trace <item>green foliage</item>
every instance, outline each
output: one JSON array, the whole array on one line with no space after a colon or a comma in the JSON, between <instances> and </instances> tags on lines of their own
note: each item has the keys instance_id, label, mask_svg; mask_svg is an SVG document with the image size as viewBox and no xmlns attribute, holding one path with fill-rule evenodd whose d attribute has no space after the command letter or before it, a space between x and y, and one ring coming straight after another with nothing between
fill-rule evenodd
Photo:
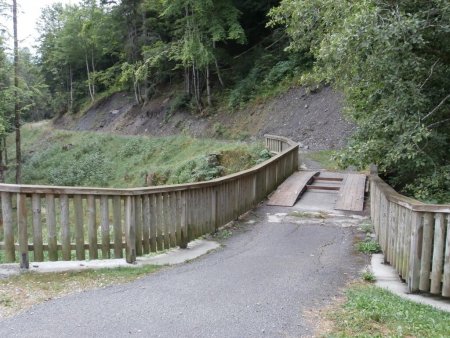
<instances>
[{"instance_id":1,"label":"green foliage","mask_svg":"<svg viewBox=\"0 0 450 338\"><path fill-rule=\"evenodd\" d=\"M349 147L337 157L342 167L352 165L363 168L372 163L377 163L381 172L388 177L397 188L402 189L419 197L444 201L449 185L442 184L447 176L449 164L450 123L450 62L450 3L440 0L421 2L410 0L392 3L371 0L357 1L299 1L285 0L271 12L273 23L283 24L292 40L290 50L302 53L309 51L315 58L316 79L334 83L336 87L344 92L346 97L346 113L359 125Z\"/></svg>"},{"instance_id":2,"label":"green foliage","mask_svg":"<svg viewBox=\"0 0 450 338\"><path fill-rule=\"evenodd\" d=\"M374 240L369 238L370 239L367 239L358 243L357 246L358 251L363 253L368 254L380 253L381 251L381 247L378 243L378 242Z\"/></svg>"},{"instance_id":3,"label":"green foliage","mask_svg":"<svg viewBox=\"0 0 450 338\"><path fill-rule=\"evenodd\" d=\"M26 125L22 128L23 142L23 184L44 184L76 186L131 187L160 184L196 182L207 180L249 168L261 160L264 154L260 145L249 145L238 142L229 142L214 140L199 140L184 136L157 138L151 138L136 136L120 136L89 132L74 132L53 130L42 122L38 126ZM12 135L8 140L8 152L11 158L14 153L14 141ZM13 181L13 173L10 169L7 173L7 182Z\"/></svg>"},{"instance_id":4,"label":"green foliage","mask_svg":"<svg viewBox=\"0 0 450 338\"><path fill-rule=\"evenodd\" d=\"M367 282L374 283L376 281L376 277L375 276L371 271L365 270L361 275L362 279Z\"/></svg>"},{"instance_id":5,"label":"green foliage","mask_svg":"<svg viewBox=\"0 0 450 338\"><path fill-rule=\"evenodd\" d=\"M365 222L361 224L360 223L359 230L367 234L373 233L373 226L371 222Z\"/></svg>"},{"instance_id":6,"label":"green foliage","mask_svg":"<svg viewBox=\"0 0 450 338\"><path fill-rule=\"evenodd\" d=\"M350 288L346 293L347 299L342 308L335 309L327 315L334 322L334 327L330 335L338 337L371 337L375 336L398 337L443 337L448 336L450 317L449 313L437 310L429 306L420 304L406 300L383 289L374 286L362 285L357 285Z\"/></svg>"},{"instance_id":7,"label":"green foliage","mask_svg":"<svg viewBox=\"0 0 450 338\"><path fill-rule=\"evenodd\" d=\"M321 168L329 170L334 170L338 169L338 164L335 159L335 156L336 152L331 150L323 150L319 151L316 151L310 152L303 154L303 156L319 163L321 167Z\"/></svg>"},{"instance_id":8,"label":"green foliage","mask_svg":"<svg viewBox=\"0 0 450 338\"><path fill-rule=\"evenodd\" d=\"M173 183L184 183L205 181L209 180L223 176L225 171L224 167L220 166L218 162L211 161L208 156L204 156L194 160L189 161L177 169L174 173Z\"/></svg>"}]
</instances>

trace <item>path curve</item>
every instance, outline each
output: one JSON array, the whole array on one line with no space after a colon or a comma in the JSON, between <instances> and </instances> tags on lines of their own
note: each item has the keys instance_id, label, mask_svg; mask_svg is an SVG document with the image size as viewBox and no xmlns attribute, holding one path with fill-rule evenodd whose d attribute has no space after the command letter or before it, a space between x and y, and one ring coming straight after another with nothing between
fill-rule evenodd
<instances>
[{"instance_id":1,"label":"path curve","mask_svg":"<svg viewBox=\"0 0 450 338\"><path fill-rule=\"evenodd\" d=\"M312 334L313 325L304 318L305 311L322 307L332 302L334 297L340 295L347 282L358 275L365 261L354 254L353 243L356 227L342 227L330 221L297 224L293 222L270 223L267 214L286 212L287 208L261 207L250 217L257 222L243 224L234 236L225 241L224 247L213 253L189 263L164 270L131 283L72 295L36 306L17 316L0 321L0 337L120 337L128 336L159 337L296 337Z\"/></svg>"}]
</instances>

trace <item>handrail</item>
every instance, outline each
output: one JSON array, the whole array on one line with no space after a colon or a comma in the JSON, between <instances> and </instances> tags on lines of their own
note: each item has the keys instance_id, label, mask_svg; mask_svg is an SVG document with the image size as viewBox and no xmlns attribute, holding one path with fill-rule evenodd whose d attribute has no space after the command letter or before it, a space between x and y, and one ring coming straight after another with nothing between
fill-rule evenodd
<instances>
[{"instance_id":1,"label":"handrail","mask_svg":"<svg viewBox=\"0 0 450 338\"><path fill-rule=\"evenodd\" d=\"M3 228L3 242L0 247L7 262L15 262L18 255L21 267L28 267L31 251L34 261L52 260L71 260L73 250L78 260L85 260L87 252L90 259L115 257L122 258L124 249L127 262L131 263L135 261L137 256L177 246L186 247L188 242L202 235L216 231L221 226L233 220L254 207L298 168L298 145L286 138L274 136L266 136L266 144L269 150L276 153L272 158L247 170L205 182L149 187L121 189L82 187L63 187L53 186L0 184L1 205Z\"/></svg>"},{"instance_id":2,"label":"handrail","mask_svg":"<svg viewBox=\"0 0 450 338\"><path fill-rule=\"evenodd\" d=\"M40 185L28 185L24 184L20 185L14 184L0 184L0 192L5 192L29 194L35 193L42 194L63 194L72 195L76 194L87 195L100 195L129 196L133 196L145 194L172 191L178 191L186 189L192 189L209 187L214 186L218 183L222 183L228 181L236 179L236 178L253 174L262 168L278 160L278 159L284 155L280 153L264 162L256 165L249 169L210 180L201 182L165 185L150 187L124 188L111 188L89 187L52 186ZM292 142L292 146L295 147L296 143Z\"/></svg>"},{"instance_id":3,"label":"handrail","mask_svg":"<svg viewBox=\"0 0 450 338\"><path fill-rule=\"evenodd\" d=\"M445 297L450 297L450 204L426 204L398 193L376 174L371 174L370 179L371 203L371 216L377 237L383 251L386 262L392 265L406 282L410 292L427 292Z\"/></svg>"}]
</instances>

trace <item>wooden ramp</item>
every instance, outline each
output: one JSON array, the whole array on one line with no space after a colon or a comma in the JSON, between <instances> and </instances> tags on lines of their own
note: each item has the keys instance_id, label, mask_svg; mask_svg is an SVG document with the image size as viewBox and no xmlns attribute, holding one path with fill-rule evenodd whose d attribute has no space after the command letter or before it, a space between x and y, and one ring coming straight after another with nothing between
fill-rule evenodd
<instances>
[{"instance_id":1,"label":"wooden ramp","mask_svg":"<svg viewBox=\"0 0 450 338\"><path fill-rule=\"evenodd\" d=\"M278 206L288 206L292 207L296 202L299 196L306 190L306 186L313 180L313 177L320 173L317 171L300 171L295 173L285 180L278 188L270 198L267 205Z\"/></svg>"},{"instance_id":2,"label":"wooden ramp","mask_svg":"<svg viewBox=\"0 0 450 338\"><path fill-rule=\"evenodd\" d=\"M366 175L360 174L346 174L343 181L338 194L338 198L334 209L340 210L351 211L362 211L364 204L364 195L365 189Z\"/></svg>"}]
</instances>

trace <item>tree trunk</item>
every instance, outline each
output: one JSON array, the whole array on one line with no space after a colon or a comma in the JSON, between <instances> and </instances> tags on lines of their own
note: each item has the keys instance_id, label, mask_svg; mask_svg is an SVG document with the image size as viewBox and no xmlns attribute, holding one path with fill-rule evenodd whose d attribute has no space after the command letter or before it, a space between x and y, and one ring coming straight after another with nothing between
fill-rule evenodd
<instances>
[{"instance_id":1,"label":"tree trunk","mask_svg":"<svg viewBox=\"0 0 450 338\"><path fill-rule=\"evenodd\" d=\"M71 65L69 65L69 88L70 92L69 105L69 112L72 112L73 110L73 74Z\"/></svg>"},{"instance_id":2,"label":"tree trunk","mask_svg":"<svg viewBox=\"0 0 450 338\"><path fill-rule=\"evenodd\" d=\"M91 49L91 66L92 71L91 75L92 87L93 98L95 99L96 92L95 85L95 67L94 56L93 49Z\"/></svg>"},{"instance_id":3,"label":"tree trunk","mask_svg":"<svg viewBox=\"0 0 450 338\"><path fill-rule=\"evenodd\" d=\"M87 72L88 84L89 92L91 99L92 103L94 100L94 94L91 87L91 79L89 65L88 56L87 52L85 52L85 56L86 68Z\"/></svg>"},{"instance_id":4,"label":"tree trunk","mask_svg":"<svg viewBox=\"0 0 450 338\"><path fill-rule=\"evenodd\" d=\"M3 136L3 145L4 153L5 165L8 166L8 154L6 140L6 136Z\"/></svg>"},{"instance_id":5,"label":"tree trunk","mask_svg":"<svg viewBox=\"0 0 450 338\"><path fill-rule=\"evenodd\" d=\"M19 83L18 79L19 65L18 40L17 25L17 1L13 0L13 19L14 41L14 90L15 108L14 106L15 118L14 120L15 124L15 132L16 154L16 174L15 178L16 184L21 184L21 146L20 123L19 96L18 89Z\"/></svg>"},{"instance_id":6,"label":"tree trunk","mask_svg":"<svg viewBox=\"0 0 450 338\"><path fill-rule=\"evenodd\" d=\"M207 102L208 106L210 106L212 105L211 100L211 94L210 81L210 77L209 66L207 66L206 69L206 78L207 96Z\"/></svg>"},{"instance_id":7,"label":"tree trunk","mask_svg":"<svg viewBox=\"0 0 450 338\"><path fill-rule=\"evenodd\" d=\"M219 66L217 60L214 55L213 55L216 71L217 76L220 84L221 84L222 87L224 87L224 83L221 76ZM216 47L216 44L214 40L213 42L213 49L217 48Z\"/></svg>"},{"instance_id":8,"label":"tree trunk","mask_svg":"<svg viewBox=\"0 0 450 338\"><path fill-rule=\"evenodd\" d=\"M4 150L2 146L3 145L3 141L0 141L1 146L0 147L0 183L5 183L4 175L4 171L5 167L3 161L3 152Z\"/></svg>"}]
</instances>

